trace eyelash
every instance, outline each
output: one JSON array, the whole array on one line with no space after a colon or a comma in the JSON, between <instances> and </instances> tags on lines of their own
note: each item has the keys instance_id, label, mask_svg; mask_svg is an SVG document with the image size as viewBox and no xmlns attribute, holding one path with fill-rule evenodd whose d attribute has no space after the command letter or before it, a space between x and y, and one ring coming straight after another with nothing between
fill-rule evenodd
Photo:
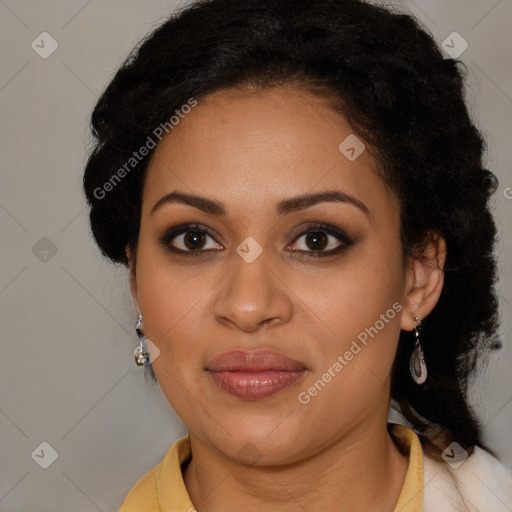
<instances>
[{"instance_id":1,"label":"eyelash","mask_svg":"<svg viewBox=\"0 0 512 512\"><path fill-rule=\"evenodd\" d=\"M337 247L328 251L309 251L297 250L291 251L307 257L324 257L337 255L342 252L355 243L344 231L324 223L308 223L305 227L294 239L292 243L294 243L302 237L312 233L321 232L332 236L338 239L342 243ZM200 249L193 251L187 251L173 247L171 241L177 236L191 232L196 232L206 234L215 240L216 234L208 228L199 224L187 224L173 227L166 231L159 239L159 243L164 246L167 250L180 255L197 257L202 256L207 252L217 251L214 249Z\"/></svg>"}]
</instances>

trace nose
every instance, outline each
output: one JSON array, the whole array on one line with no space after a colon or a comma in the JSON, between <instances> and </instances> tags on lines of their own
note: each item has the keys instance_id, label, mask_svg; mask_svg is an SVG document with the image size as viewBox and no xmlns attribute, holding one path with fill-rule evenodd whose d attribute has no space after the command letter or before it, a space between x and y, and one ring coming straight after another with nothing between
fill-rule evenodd
<instances>
[{"instance_id":1,"label":"nose","mask_svg":"<svg viewBox=\"0 0 512 512\"><path fill-rule=\"evenodd\" d=\"M245 332L254 332L265 326L283 324L289 321L293 312L293 304L290 298L291 291L278 275L278 270L273 268L264 253L251 263L245 261L237 255L234 255L234 267L228 274L222 287L218 289L218 294L214 301L213 312L216 320L224 325L236 328Z\"/></svg>"}]
</instances>

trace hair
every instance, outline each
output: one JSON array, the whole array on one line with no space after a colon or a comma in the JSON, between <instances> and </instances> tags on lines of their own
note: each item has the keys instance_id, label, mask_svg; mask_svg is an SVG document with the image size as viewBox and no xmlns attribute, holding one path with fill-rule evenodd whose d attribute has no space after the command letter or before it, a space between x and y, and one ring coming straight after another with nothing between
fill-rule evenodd
<instances>
[{"instance_id":1,"label":"hair","mask_svg":"<svg viewBox=\"0 0 512 512\"><path fill-rule=\"evenodd\" d=\"M90 208L91 230L103 254L114 262L128 265L126 246L135 254L140 226L143 179L152 151L135 163L130 160L136 150L155 138L155 128L167 124L171 116L192 98L199 99L220 90L258 90L281 85L292 85L327 99L332 107L349 121L355 133L372 148L384 180L400 200L402 245L405 256L418 257L432 236L443 236L447 245L444 287L438 304L422 325L421 340L429 375L426 383L420 386L411 381L408 362L413 348L413 333L402 331L392 372L391 397L407 421L421 434L424 444L438 454L453 439L470 452L477 446L483 446L481 427L467 400L467 386L479 360L492 348L497 348L498 304L495 290L496 268L494 249L496 230L488 202L497 185L497 178L481 164L485 142L469 116L463 95L465 70L459 61L444 57L432 36L412 16L358 0L201 0L181 9L153 31L126 59L96 104L91 121L94 143L85 169L84 188ZM113 177L130 161L134 168L113 183Z\"/></svg>"}]
</instances>

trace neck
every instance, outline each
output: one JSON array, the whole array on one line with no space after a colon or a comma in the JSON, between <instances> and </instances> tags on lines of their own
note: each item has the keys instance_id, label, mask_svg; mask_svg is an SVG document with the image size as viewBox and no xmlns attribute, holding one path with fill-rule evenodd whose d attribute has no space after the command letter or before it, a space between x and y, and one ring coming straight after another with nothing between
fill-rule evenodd
<instances>
[{"instance_id":1,"label":"neck","mask_svg":"<svg viewBox=\"0 0 512 512\"><path fill-rule=\"evenodd\" d=\"M287 466L247 466L220 455L191 435L193 458L184 473L184 479L190 498L199 512L264 511L287 511L305 510L309 512L322 511L329 507L334 510L352 512L393 511L398 500L408 467L408 458L400 453L387 430L386 424L379 421L364 428L358 427L312 457Z\"/></svg>"}]
</instances>

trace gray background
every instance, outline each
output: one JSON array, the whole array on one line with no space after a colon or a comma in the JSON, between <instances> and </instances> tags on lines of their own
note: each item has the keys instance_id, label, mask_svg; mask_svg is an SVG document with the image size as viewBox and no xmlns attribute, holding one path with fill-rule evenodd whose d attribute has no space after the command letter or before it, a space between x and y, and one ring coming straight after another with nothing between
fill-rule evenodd
<instances>
[{"instance_id":1,"label":"gray background","mask_svg":"<svg viewBox=\"0 0 512 512\"><path fill-rule=\"evenodd\" d=\"M80 186L87 148L89 115L98 97L132 47L177 5L174 1L60 0L37 2L26 0L0 0L0 92L2 185L0 199L1 248L0 299L2 341L0 363L0 511L115 511L135 481L160 461L171 444L185 433L184 425L175 417L158 387L145 380L143 370L134 366L132 352L137 342L126 270L103 262L88 232L88 219ZM500 292L504 348L491 356L487 370L481 374L471 389L472 402L482 417L490 445L498 449L506 465L512 466L510 434L512 424L511 347L512 318L511 265L512 221L512 145L510 141L512 113L512 0L419 0L400 3L424 22L440 43L456 30L470 45L460 58L469 68L468 101L490 143L486 164L500 177L500 187L494 199L501 240L498 250L501 267ZM31 48L31 43L46 30L58 43L58 49L45 60ZM47 470L35 463L51 456L49 448L39 459L30 455L43 442L50 443L59 456Z\"/></svg>"}]
</instances>

